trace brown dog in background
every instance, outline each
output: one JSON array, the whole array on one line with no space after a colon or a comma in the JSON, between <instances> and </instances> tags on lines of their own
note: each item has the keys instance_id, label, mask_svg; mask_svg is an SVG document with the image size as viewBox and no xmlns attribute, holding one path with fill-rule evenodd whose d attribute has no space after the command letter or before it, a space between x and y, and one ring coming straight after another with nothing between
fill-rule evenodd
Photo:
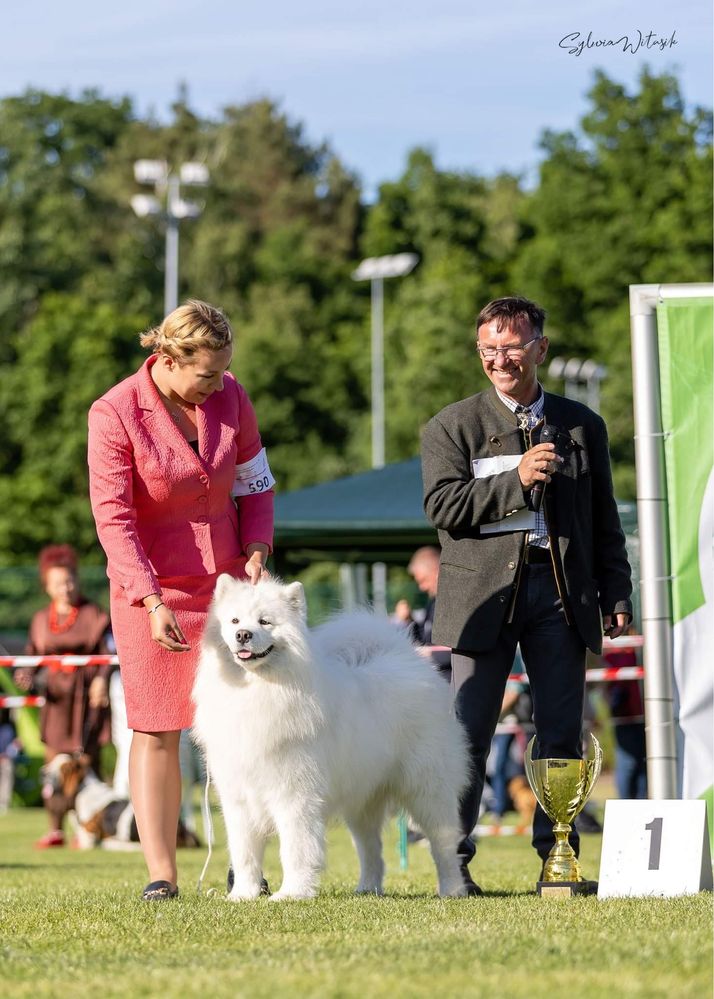
<instances>
[{"instance_id":1,"label":"brown dog in background","mask_svg":"<svg viewBox=\"0 0 714 999\"><path fill-rule=\"evenodd\" d=\"M517 775L508 782L507 791L520 818L517 828L519 832L523 832L532 825L537 802L534 794L525 775Z\"/></svg>"},{"instance_id":2,"label":"brown dog in background","mask_svg":"<svg viewBox=\"0 0 714 999\"><path fill-rule=\"evenodd\" d=\"M46 778L53 788L53 795L59 795L63 798L75 831L75 845L81 849L88 849L98 846L108 849L127 849L138 848L139 838L133 808L129 800L117 795L111 787L99 779L91 767L89 757L84 754L58 754L44 768ZM179 820L177 831L177 847L199 848L201 844L197 837Z\"/></svg>"}]
</instances>

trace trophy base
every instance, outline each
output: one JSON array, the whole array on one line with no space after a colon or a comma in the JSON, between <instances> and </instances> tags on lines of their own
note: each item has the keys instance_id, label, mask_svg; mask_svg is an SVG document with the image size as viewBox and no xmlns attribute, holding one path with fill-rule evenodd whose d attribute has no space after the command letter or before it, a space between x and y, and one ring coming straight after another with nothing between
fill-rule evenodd
<instances>
[{"instance_id":1,"label":"trophy base","mask_svg":"<svg viewBox=\"0 0 714 999\"><path fill-rule=\"evenodd\" d=\"M596 881L585 880L581 881L559 882L551 882L541 881L537 882L537 895L547 898L571 898L576 896L591 895L596 894L598 889L598 884Z\"/></svg>"}]
</instances>

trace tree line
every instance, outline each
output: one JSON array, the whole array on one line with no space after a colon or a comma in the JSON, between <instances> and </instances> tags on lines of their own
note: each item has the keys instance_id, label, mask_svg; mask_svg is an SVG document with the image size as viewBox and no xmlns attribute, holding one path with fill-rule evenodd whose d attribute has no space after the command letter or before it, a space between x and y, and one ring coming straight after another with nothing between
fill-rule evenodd
<instances>
[{"instance_id":1,"label":"tree line","mask_svg":"<svg viewBox=\"0 0 714 999\"><path fill-rule=\"evenodd\" d=\"M129 99L111 100L92 90L73 97L31 90L0 103L0 564L26 564L48 541L72 541L89 562L101 562L87 497L86 414L92 401L142 362L137 334L160 320L162 311L164 234L159 224L132 214L133 162L140 158L206 162L211 175L199 220L182 223L180 297L201 297L224 308L238 336L232 371L248 387L281 491L368 468L370 451L369 378L369 286L350 279L359 258L407 251L419 254L420 265L409 277L386 283L386 460L395 461L418 454L420 426L440 407L484 387L473 345L473 319L485 301L508 292L526 294L547 308L551 355L590 357L608 367L601 407L609 425L618 496L634 496L628 284L711 280L712 261L712 112L685 106L676 77L643 72L634 93L598 72L584 114L571 132L544 132L538 181L529 189L520 177L440 170L425 147L409 151L402 177L381 186L374 204L364 203L358 177L327 145L308 142L302 127L268 99L225 108L215 119L195 115L184 96L174 105L169 123L138 116Z\"/></svg>"}]
</instances>

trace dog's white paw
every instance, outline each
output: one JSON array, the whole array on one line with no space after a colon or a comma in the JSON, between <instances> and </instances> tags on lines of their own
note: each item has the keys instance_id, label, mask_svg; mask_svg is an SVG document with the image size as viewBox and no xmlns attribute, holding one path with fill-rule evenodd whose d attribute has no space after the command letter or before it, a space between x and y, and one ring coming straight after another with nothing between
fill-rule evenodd
<instances>
[{"instance_id":1,"label":"dog's white paw","mask_svg":"<svg viewBox=\"0 0 714 999\"><path fill-rule=\"evenodd\" d=\"M311 899L317 897L317 890L308 888L292 890L283 888L270 896L270 901L301 900Z\"/></svg>"},{"instance_id":2,"label":"dog's white paw","mask_svg":"<svg viewBox=\"0 0 714 999\"><path fill-rule=\"evenodd\" d=\"M259 883L257 886L235 886L227 896L228 900L233 902L254 900L260 897L261 893L261 887Z\"/></svg>"}]
</instances>

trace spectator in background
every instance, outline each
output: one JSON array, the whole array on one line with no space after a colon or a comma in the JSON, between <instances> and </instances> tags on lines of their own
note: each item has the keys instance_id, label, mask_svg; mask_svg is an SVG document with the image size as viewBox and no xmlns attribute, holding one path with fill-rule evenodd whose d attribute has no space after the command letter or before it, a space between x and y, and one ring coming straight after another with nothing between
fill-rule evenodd
<instances>
[{"instance_id":1,"label":"spectator in background","mask_svg":"<svg viewBox=\"0 0 714 999\"><path fill-rule=\"evenodd\" d=\"M394 614L397 621L408 626L411 638L419 646L432 646L432 629L438 582L440 561L440 549L434 546L423 546L415 551L410 560L407 569L421 591L427 595L427 605L421 609L412 609L407 600L397 601ZM451 654L449 650L431 652L430 657L439 671L449 681L451 672Z\"/></svg>"},{"instance_id":2,"label":"spectator in background","mask_svg":"<svg viewBox=\"0 0 714 999\"><path fill-rule=\"evenodd\" d=\"M179 758L182 782L181 820L188 831L194 834L198 841L194 803L194 789L197 784L204 793L207 776L205 759L197 744L192 739L190 729L184 729L181 733L179 744ZM200 803L204 839L212 843L211 824L206 801L205 794L201 792Z\"/></svg>"},{"instance_id":3,"label":"spectator in background","mask_svg":"<svg viewBox=\"0 0 714 999\"><path fill-rule=\"evenodd\" d=\"M514 730L506 732L496 732L493 737L489 762L491 766L489 778L493 794L492 801L492 811L498 825L510 807L511 803L508 787L513 777L524 774L523 755L527 742L526 729L522 728L517 732L514 727L526 725L532 729L532 702L528 684L521 681L508 679L504 692L499 723L512 726ZM524 667L518 646L511 673L519 675L524 673ZM512 754L513 744L517 737L519 742L518 763L513 760Z\"/></svg>"},{"instance_id":4,"label":"spectator in background","mask_svg":"<svg viewBox=\"0 0 714 999\"><path fill-rule=\"evenodd\" d=\"M21 689L42 693L47 700L40 713L40 734L45 747L45 762L49 763L57 754L84 752L89 756L94 770L101 776L100 749L110 739L110 719L108 693L109 666L78 667L23 667L15 671L14 680ZM70 545L51 545L42 549L39 556L40 581L51 602L32 617L25 653L29 655L104 654L108 652L107 640L110 624L108 615L100 607L82 597L79 585L77 554ZM67 807L43 791L43 796L49 816L50 831L34 845L44 848L64 845L63 822Z\"/></svg>"},{"instance_id":5,"label":"spectator in background","mask_svg":"<svg viewBox=\"0 0 714 999\"><path fill-rule=\"evenodd\" d=\"M15 761L21 750L21 746L17 737L16 731L7 708L1 708L0 713L0 815L5 814L11 805L14 785Z\"/></svg>"},{"instance_id":6,"label":"spectator in background","mask_svg":"<svg viewBox=\"0 0 714 999\"><path fill-rule=\"evenodd\" d=\"M111 715L111 737L116 753L115 765L112 780L112 788L119 797L130 799L129 772L129 760L132 734L127 724L126 706L120 664L119 668L114 670L111 676L109 686L109 696ZM116 648L113 636L109 634L109 651L115 656Z\"/></svg>"},{"instance_id":7,"label":"spectator in background","mask_svg":"<svg viewBox=\"0 0 714 999\"><path fill-rule=\"evenodd\" d=\"M609 707L613 728L615 744L615 777L618 796L622 799L647 799L647 776L644 708L641 680L623 680L608 681L605 685L605 698ZM602 656L606 667L625 667L638 665L635 647L622 647L606 651ZM626 634L634 633L631 627Z\"/></svg>"}]
</instances>

